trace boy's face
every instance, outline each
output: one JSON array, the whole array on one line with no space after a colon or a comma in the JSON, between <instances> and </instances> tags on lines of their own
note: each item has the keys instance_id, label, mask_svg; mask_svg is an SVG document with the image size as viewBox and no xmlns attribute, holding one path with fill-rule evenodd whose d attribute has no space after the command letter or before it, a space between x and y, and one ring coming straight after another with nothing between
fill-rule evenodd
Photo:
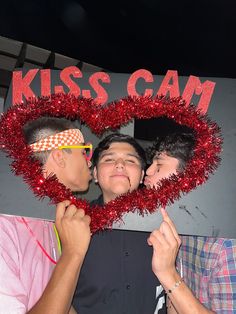
<instances>
[{"instance_id":1,"label":"boy's face","mask_svg":"<svg viewBox=\"0 0 236 314\"><path fill-rule=\"evenodd\" d=\"M114 199L118 196L137 189L139 185L143 178L144 172L141 167L141 162L139 157L133 146L127 143L123 142L113 142L108 149L103 151L100 156L97 165L94 169L94 176L97 180L101 189L103 193L104 202L106 203Z\"/></svg>"},{"instance_id":2,"label":"boy's face","mask_svg":"<svg viewBox=\"0 0 236 314\"><path fill-rule=\"evenodd\" d=\"M53 150L49 156L48 160L46 164L46 171L50 173L54 173L57 177L59 181L72 191L87 191L89 184L89 182L92 178L91 173L89 169L91 162L86 160L85 149L81 148L70 148L70 152L60 149ZM74 146L83 146L83 143L79 143Z\"/></svg>"},{"instance_id":3,"label":"boy's face","mask_svg":"<svg viewBox=\"0 0 236 314\"><path fill-rule=\"evenodd\" d=\"M169 156L164 152L163 152L153 158L153 161L149 168L148 168L146 172L146 176L144 182L145 186L149 188L155 188L157 187L157 183L162 179L167 178L171 175L173 174L177 174L177 170L179 165L179 163L178 159Z\"/></svg>"},{"instance_id":4,"label":"boy's face","mask_svg":"<svg viewBox=\"0 0 236 314\"><path fill-rule=\"evenodd\" d=\"M66 162L65 173L64 182L63 182L67 187L73 191L83 191L87 190L89 185L89 181L92 179L91 172L90 173L89 167L91 163L86 160L85 156L84 149L76 148L71 148L71 153L68 153L64 152L65 155L66 153ZM82 144L77 144L80 145L84 145Z\"/></svg>"}]
</instances>

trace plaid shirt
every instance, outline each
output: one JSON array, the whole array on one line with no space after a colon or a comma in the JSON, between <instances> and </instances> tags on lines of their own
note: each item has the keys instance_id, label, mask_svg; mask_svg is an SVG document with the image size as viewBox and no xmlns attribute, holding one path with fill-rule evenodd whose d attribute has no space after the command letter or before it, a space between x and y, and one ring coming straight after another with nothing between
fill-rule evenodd
<instances>
[{"instance_id":1,"label":"plaid shirt","mask_svg":"<svg viewBox=\"0 0 236 314\"><path fill-rule=\"evenodd\" d=\"M181 236L182 243L177 260L177 269L181 272L186 283L203 305L217 313L226 314L232 313L236 314L236 239L229 239L205 237L193 236Z\"/></svg>"}]
</instances>

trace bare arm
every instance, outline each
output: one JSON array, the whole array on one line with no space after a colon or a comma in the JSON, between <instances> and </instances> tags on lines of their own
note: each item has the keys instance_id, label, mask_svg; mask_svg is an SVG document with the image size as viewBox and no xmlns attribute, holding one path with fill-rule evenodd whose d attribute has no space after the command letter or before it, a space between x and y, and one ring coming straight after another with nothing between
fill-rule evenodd
<instances>
[{"instance_id":1,"label":"bare arm","mask_svg":"<svg viewBox=\"0 0 236 314\"><path fill-rule=\"evenodd\" d=\"M180 239L173 223L164 209L161 209L163 217L163 221L159 229L152 232L148 240L149 245L153 245L153 250L152 269L166 291L169 298L168 314L172 314L176 313L183 314L200 314L215 313L203 306L183 281L180 282L181 278L177 271L176 272L175 263L176 257L181 243ZM171 289L171 293L167 291ZM177 281L179 284L176 285Z\"/></svg>"},{"instance_id":2,"label":"bare arm","mask_svg":"<svg viewBox=\"0 0 236 314\"><path fill-rule=\"evenodd\" d=\"M175 309L170 300L168 296L166 300L167 306L167 314L178 314L178 313Z\"/></svg>"},{"instance_id":3,"label":"bare arm","mask_svg":"<svg viewBox=\"0 0 236 314\"><path fill-rule=\"evenodd\" d=\"M64 314L70 312L71 313L75 313L71 307L71 303L82 264L89 245L91 235L89 226L90 222L90 217L86 216L83 210L78 210L73 204L66 209L70 202L66 201L65 202L59 203L57 207L56 218L56 225L62 244L62 254L55 268L51 278L47 286L38 302L35 305L28 313L32 314L51 313Z\"/></svg>"}]
</instances>

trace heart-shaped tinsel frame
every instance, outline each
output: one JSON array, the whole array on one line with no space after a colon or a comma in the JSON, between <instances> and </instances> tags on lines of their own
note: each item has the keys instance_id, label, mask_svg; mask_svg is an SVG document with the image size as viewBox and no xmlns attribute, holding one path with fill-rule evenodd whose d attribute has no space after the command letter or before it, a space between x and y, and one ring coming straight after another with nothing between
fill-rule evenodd
<instances>
[{"instance_id":1,"label":"heart-shaped tinsel frame","mask_svg":"<svg viewBox=\"0 0 236 314\"><path fill-rule=\"evenodd\" d=\"M21 175L28 184L36 196L40 198L48 196L53 204L69 198L78 208L83 208L91 217L91 228L92 232L111 227L114 222L119 220L124 213L137 211L141 214L154 212L160 206L166 206L180 197L182 193L186 193L205 182L219 164L222 141L219 127L206 116L202 114L192 105L186 107L185 102L180 98L171 99L159 96L155 98L147 97L128 97L101 107L94 103L92 99L78 98L72 95L58 94L30 100L23 104L17 105L9 109L2 117L0 123L0 147L7 152L10 157L14 159L12 166L16 175ZM116 129L127 123L134 118L141 119L149 119L155 117L167 117L182 125L192 128L196 136L196 145L193 157L187 166L185 172L168 179L164 179L157 190L143 188L120 197L102 207L97 206L90 208L88 201L75 198L69 190L54 177L44 178L39 162L31 158L31 151L25 141L22 128L27 122L43 116L64 117L72 120L79 119L88 125L92 131L98 135L109 129Z\"/></svg>"}]
</instances>

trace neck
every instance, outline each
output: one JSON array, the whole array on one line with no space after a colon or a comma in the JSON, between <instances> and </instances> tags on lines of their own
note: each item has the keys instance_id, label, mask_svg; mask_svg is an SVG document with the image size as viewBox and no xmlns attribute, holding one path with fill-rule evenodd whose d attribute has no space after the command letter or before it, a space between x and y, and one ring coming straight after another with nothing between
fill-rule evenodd
<instances>
[{"instance_id":1,"label":"neck","mask_svg":"<svg viewBox=\"0 0 236 314\"><path fill-rule=\"evenodd\" d=\"M114 200L119 196L121 195L113 194L109 194L103 193L103 197L104 203L105 204L113 200Z\"/></svg>"}]
</instances>

